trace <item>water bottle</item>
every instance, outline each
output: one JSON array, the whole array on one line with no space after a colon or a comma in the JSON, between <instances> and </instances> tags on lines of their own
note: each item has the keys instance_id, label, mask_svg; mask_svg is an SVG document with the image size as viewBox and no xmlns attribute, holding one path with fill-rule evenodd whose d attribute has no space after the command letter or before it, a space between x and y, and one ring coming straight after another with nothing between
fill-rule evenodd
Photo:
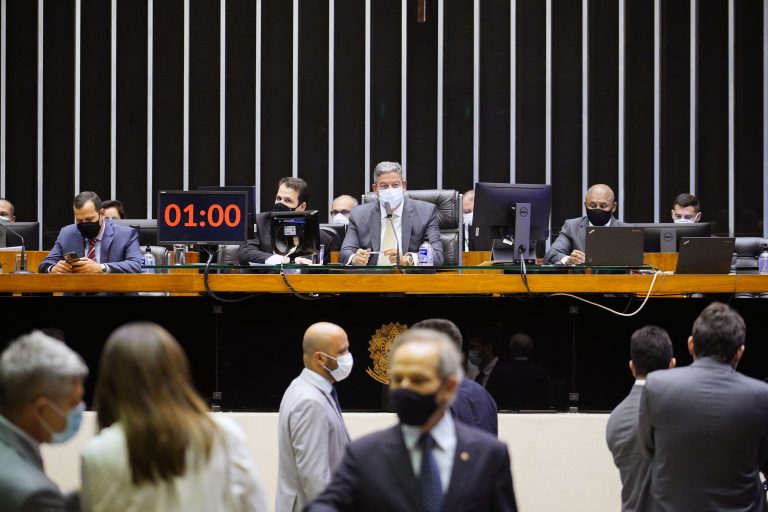
<instances>
[{"instance_id":1,"label":"water bottle","mask_svg":"<svg viewBox=\"0 0 768 512\"><path fill-rule=\"evenodd\" d=\"M418 266L433 266L434 263L433 249L427 238L419 248L418 259Z\"/></svg>"},{"instance_id":2,"label":"water bottle","mask_svg":"<svg viewBox=\"0 0 768 512\"><path fill-rule=\"evenodd\" d=\"M762 275L768 274L768 244L763 245L763 249L758 259L758 266L759 274L764 274Z\"/></svg>"},{"instance_id":3,"label":"water bottle","mask_svg":"<svg viewBox=\"0 0 768 512\"><path fill-rule=\"evenodd\" d=\"M141 273L154 274L155 272L155 258L152 253L150 246L147 246L145 253L141 261L142 268ZM153 268L145 268L145 266L151 267Z\"/></svg>"}]
</instances>

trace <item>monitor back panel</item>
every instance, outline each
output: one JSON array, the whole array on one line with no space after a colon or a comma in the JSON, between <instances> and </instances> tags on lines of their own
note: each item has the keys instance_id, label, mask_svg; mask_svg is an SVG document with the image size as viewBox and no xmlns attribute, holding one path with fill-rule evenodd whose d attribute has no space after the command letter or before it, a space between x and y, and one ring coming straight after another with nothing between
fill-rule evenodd
<instances>
[{"instance_id":1,"label":"monitor back panel","mask_svg":"<svg viewBox=\"0 0 768 512\"><path fill-rule=\"evenodd\" d=\"M735 247L735 238L708 237L706 238L686 237L681 240L676 273L681 274L728 274L730 271L732 258Z\"/></svg>"},{"instance_id":2,"label":"monitor back panel","mask_svg":"<svg viewBox=\"0 0 768 512\"><path fill-rule=\"evenodd\" d=\"M643 229L634 227L601 227L593 226L586 228L585 248L586 252L586 265L595 266L643 266Z\"/></svg>"}]
</instances>

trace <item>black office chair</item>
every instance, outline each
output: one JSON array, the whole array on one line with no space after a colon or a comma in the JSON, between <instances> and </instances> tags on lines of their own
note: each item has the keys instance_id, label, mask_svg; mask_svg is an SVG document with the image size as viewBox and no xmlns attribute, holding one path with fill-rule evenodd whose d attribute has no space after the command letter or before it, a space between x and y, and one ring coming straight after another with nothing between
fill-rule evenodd
<instances>
[{"instance_id":1,"label":"black office chair","mask_svg":"<svg viewBox=\"0 0 768 512\"><path fill-rule=\"evenodd\" d=\"M445 259L445 265L458 266L462 265L464 247L462 194L455 190L448 190L429 189L425 190L406 190L405 195L410 198L431 203L437 206L438 222L442 240ZM379 200L374 192L367 192L363 197L363 203L366 203Z\"/></svg>"},{"instance_id":2,"label":"black office chair","mask_svg":"<svg viewBox=\"0 0 768 512\"><path fill-rule=\"evenodd\" d=\"M736 267L736 271L752 270L757 271L758 267L758 258L764 247L768 243L768 239L760 237L735 237ZM754 294L753 293L739 293L734 294L734 298L752 298L757 297L764 298L768 298L768 293Z\"/></svg>"},{"instance_id":3,"label":"black office chair","mask_svg":"<svg viewBox=\"0 0 768 512\"><path fill-rule=\"evenodd\" d=\"M320 225L320 230L324 232L331 237L331 241L330 246L325 248L326 255L333 251L340 251L346 234L347 226L346 224L324 223Z\"/></svg>"}]
</instances>

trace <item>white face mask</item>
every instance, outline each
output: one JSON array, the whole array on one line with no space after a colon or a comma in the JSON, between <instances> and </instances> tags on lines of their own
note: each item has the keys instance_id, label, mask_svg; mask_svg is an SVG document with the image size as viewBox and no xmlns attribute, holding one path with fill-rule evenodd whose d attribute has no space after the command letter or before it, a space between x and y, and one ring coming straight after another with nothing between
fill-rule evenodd
<instances>
[{"instance_id":1,"label":"white face mask","mask_svg":"<svg viewBox=\"0 0 768 512\"><path fill-rule=\"evenodd\" d=\"M694 223L695 221L694 219L688 218L675 218L674 221L674 223L679 223L683 224L688 223Z\"/></svg>"},{"instance_id":2,"label":"white face mask","mask_svg":"<svg viewBox=\"0 0 768 512\"><path fill-rule=\"evenodd\" d=\"M401 186L397 188L387 188L389 189L378 190L378 195L380 203L383 207L384 203L388 202L393 210L397 208L402 203L403 199L403 190Z\"/></svg>"},{"instance_id":3,"label":"white face mask","mask_svg":"<svg viewBox=\"0 0 768 512\"><path fill-rule=\"evenodd\" d=\"M473 212L469 212L471 213L467 213L463 214L463 223L466 225L471 225L473 220Z\"/></svg>"},{"instance_id":4,"label":"white face mask","mask_svg":"<svg viewBox=\"0 0 768 512\"><path fill-rule=\"evenodd\" d=\"M338 213L332 217L331 222L331 223L338 224L349 224L349 218L343 214L342 213Z\"/></svg>"},{"instance_id":5,"label":"white face mask","mask_svg":"<svg viewBox=\"0 0 768 512\"><path fill-rule=\"evenodd\" d=\"M0 222L11 222L11 219L9 217L1 216L0 217Z\"/></svg>"},{"instance_id":6,"label":"white face mask","mask_svg":"<svg viewBox=\"0 0 768 512\"><path fill-rule=\"evenodd\" d=\"M353 355L349 352L336 358L327 354L322 353L327 357L336 361L338 365L336 369L331 370L325 366L323 366L331 375L336 382L343 380L349 376L353 367Z\"/></svg>"}]
</instances>

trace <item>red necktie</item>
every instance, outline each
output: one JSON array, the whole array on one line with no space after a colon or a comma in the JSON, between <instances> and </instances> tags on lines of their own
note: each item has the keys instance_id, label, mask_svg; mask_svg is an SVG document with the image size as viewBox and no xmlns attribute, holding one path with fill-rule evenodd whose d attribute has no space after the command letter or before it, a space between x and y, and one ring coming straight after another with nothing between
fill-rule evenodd
<instances>
[{"instance_id":1,"label":"red necktie","mask_svg":"<svg viewBox=\"0 0 768 512\"><path fill-rule=\"evenodd\" d=\"M87 254L87 258L92 259L90 260L96 261L95 242L95 240L91 239L89 245L88 253Z\"/></svg>"}]
</instances>

